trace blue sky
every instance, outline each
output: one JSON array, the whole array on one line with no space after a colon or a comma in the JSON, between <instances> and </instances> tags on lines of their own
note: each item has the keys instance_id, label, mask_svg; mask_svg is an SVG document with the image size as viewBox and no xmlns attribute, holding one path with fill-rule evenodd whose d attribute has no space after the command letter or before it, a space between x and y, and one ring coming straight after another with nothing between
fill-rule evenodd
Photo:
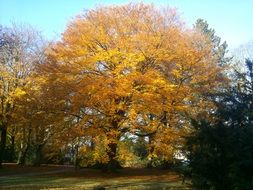
<instances>
[{"instance_id":1,"label":"blue sky","mask_svg":"<svg viewBox=\"0 0 253 190\"><path fill-rule=\"evenodd\" d=\"M168 5L172 7L176 7L189 27L194 23L197 18L204 18L222 39L227 41L231 49L236 47L253 39L253 0L155 0L143 0L148 3L153 2L155 5L160 6ZM85 10L93 8L99 5L123 4L129 2L128 0L48 0L0 0L0 25L9 26L12 22L19 23L30 24L42 32L47 38L51 39L58 38L65 28L67 23L79 13Z\"/></svg>"}]
</instances>

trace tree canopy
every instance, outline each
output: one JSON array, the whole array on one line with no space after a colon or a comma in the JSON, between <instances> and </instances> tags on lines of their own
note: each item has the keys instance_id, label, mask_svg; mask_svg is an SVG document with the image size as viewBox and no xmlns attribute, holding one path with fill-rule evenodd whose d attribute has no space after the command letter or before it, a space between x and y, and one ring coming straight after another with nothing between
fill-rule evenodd
<instances>
[{"instance_id":1,"label":"tree canopy","mask_svg":"<svg viewBox=\"0 0 253 190\"><path fill-rule=\"evenodd\" d=\"M69 130L71 130L76 138L88 138L90 143L95 141L95 158L98 162L107 163L114 165L117 158L117 145L125 134L148 137L150 146L150 157L160 157L165 160L172 160L176 150L182 145L183 141L181 137L189 131L189 121L186 116L196 117L200 113L204 113L213 106L207 99L203 98L205 93L218 90L224 80L218 58L213 52L215 44L197 29L186 29L174 9L158 9L151 5L139 4L130 4L122 6L102 7L87 12L78 16L69 24L60 41L48 48L46 63L40 67L37 75L45 97L53 96L50 110L56 113L62 111L70 124Z\"/></svg>"}]
</instances>

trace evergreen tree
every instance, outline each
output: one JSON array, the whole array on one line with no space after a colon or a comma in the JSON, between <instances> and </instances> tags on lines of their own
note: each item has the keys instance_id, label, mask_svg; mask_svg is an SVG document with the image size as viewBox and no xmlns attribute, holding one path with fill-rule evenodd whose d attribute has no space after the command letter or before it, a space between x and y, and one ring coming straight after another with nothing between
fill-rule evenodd
<instances>
[{"instance_id":1,"label":"evergreen tree","mask_svg":"<svg viewBox=\"0 0 253 190\"><path fill-rule=\"evenodd\" d=\"M225 93L214 96L214 101L217 105L218 109L214 114L215 118L216 118L214 122L206 121L198 121L194 120L192 123L196 130L188 140L187 147L191 170L192 170L192 182L195 189L205 189L220 190L218 189L246 190L253 189L253 142L252 138L253 132L253 111L252 107L253 99L253 62L250 60L246 60L247 71L244 73L234 72L234 82L229 90Z\"/></svg>"},{"instance_id":2,"label":"evergreen tree","mask_svg":"<svg viewBox=\"0 0 253 190\"><path fill-rule=\"evenodd\" d=\"M231 60L231 57L227 57L224 55L228 52L227 48L228 46L226 42L227 41L225 41L221 43L221 38L215 34L215 30L209 27L208 23L202 19L197 19L197 20L194 27L202 33L209 40L213 47L213 54L217 59L220 65L223 65L227 63Z\"/></svg>"}]
</instances>

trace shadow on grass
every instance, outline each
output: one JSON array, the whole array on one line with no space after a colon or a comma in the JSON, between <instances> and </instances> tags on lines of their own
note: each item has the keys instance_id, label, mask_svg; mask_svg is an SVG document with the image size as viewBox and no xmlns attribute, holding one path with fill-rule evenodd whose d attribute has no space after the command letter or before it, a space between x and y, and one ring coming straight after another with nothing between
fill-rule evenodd
<instances>
[{"instance_id":1,"label":"shadow on grass","mask_svg":"<svg viewBox=\"0 0 253 190\"><path fill-rule=\"evenodd\" d=\"M93 190L96 186L105 187L106 190L169 190L188 190L191 188L186 185L182 185L179 175L174 172L161 170L139 169L133 169L129 168L121 170L117 173L104 173L98 170L90 169L81 169L76 171L72 168L60 167L40 167L42 168L26 167L12 166L0 171L0 190L37 190L41 189L46 190Z\"/></svg>"},{"instance_id":2,"label":"shadow on grass","mask_svg":"<svg viewBox=\"0 0 253 190\"><path fill-rule=\"evenodd\" d=\"M30 178L32 179L23 178L19 179L17 178L13 179L5 180L4 183L0 182L0 188L8 190L26 190L33 189L31 190L44 189L54 189L61 190L73 189L77 190L86 189L91 190L98 186L105 187L106 190L133 190L137 189L142 190L177 190L175 189L182 190L187 190L191 188L182 185L178 182L164 182L145 180L138 180L130 179L128 183L126 180L101 180L99 179L95 180L88 179L84 180L73 178L60 178L56 179L48 178Z\"/></svg>"},{"instance_id":3,"label":"shadow on grass","mask_svg":"<svg viewBox=\"0 0 253 190\"><path fill-rule=\"evenodd\" d=\"M140 182L138 183L125 183L112 185L108 186L104 186L106 189L111 190L147 190L189 190L190 188L191 187L182 186L176 183L160 182L151 182L153 183L147 182Z\"/></svg>"}]
</instances>

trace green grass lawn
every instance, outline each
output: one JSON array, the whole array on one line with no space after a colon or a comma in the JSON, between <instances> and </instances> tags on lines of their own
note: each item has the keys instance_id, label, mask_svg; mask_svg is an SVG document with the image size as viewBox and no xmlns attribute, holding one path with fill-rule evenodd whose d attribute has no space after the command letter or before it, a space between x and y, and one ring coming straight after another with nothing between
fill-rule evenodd
<instances>
[{"instance_id":1,"label":"green grass lawn","mask_svg":"<svg viewBox=\"0 0 253 190\"><path fill-rule=\"evenodd\" d=\"M182 185L182 181L176 173L165 170L151 169L133 169L127 168L120 170L116 173L107 173L92 169L80 169L76 170L72 167L54 166L30 167L19 166L12 164L13 165L7 164L0 171L0 189L8 190L11 189L15 190L44 189L66 190L69 189L73 190L90 189L94 189L95 187L102 186L109 190L133 190L137 189L144 190L144 189L171 190L177 189L182 190L190 189L189 185Z\"/></svg>"}]
</instances>

